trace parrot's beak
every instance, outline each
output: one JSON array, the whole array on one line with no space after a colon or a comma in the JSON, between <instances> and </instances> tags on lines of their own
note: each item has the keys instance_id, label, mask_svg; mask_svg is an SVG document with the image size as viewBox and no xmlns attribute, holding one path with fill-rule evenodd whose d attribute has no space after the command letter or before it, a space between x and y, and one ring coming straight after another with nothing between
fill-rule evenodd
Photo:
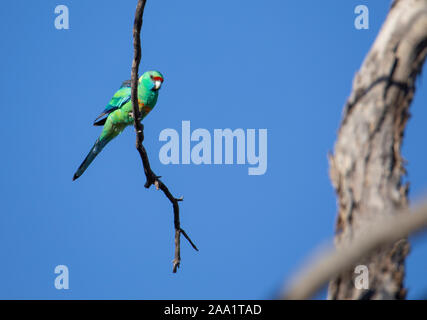
<instances>
[{"instance_id":1,"label":"parrot's beak","mask_svg":"<svg viewBox=\"0 0 427 320\"><path fill-rule=\"evenodd\" d=\"M159 90L162 84L162 81L158 80L157 79L154 83L154 90Z\"/></svg>"}]
</instances>

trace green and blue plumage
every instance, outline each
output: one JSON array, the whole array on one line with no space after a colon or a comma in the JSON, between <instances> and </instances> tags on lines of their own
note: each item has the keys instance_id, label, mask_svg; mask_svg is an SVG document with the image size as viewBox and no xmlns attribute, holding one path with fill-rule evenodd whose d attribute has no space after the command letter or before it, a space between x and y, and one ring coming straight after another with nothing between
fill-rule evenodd
<instances>
[{"instance_id":1,"label":"green and blue plumage","mask_svg":"<svg viewBox=\"0 0 427 320\"><path fill-rule=\"evenodd\" d=\"M102 113L94 121L94 126L103 126L103 130L86 157L73 176L73 181L81 176L87 168L106 145L124 130L128 126L133 124L133 120L131 96L131 88L130 81L125 81L120 88L114 95ZM140 77L138 87L138 102L141 120L153 109L157 102L159 90L163 81L163 77L161 73L156 71L147 71Z\"/></svg>"}]
</instances>

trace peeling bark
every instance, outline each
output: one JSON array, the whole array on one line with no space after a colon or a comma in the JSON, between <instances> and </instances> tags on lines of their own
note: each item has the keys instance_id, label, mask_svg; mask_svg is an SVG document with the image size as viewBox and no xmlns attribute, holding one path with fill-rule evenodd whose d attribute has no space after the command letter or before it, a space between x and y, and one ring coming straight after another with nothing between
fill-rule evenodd
<instances>
[{"instance_id":1,"label":"peeling bark","mask_svg":"<svg viewBox=\"0 0 427 320\"><path fill-rule=\"evenodd\" d=\"M409 107L414 95L416 78L422 68L427 52L427 0L395 0L383 26L354 81L352 92L346 104L333 155L330 156L330 176L338 197L338 213L336 228L335 244L339 248L352 241L355 237L363 234L370 222L377 218L386 217L405 211L408 205L408 185L402 184L402 177L405 173L404 160L401 155L401 147L404 131L409 115ZM401 239L391 246L385 247L359 263L367 266L369 271L369 290L357 290L354 285L354 268L337 276L336 280L330 281L328 299L405 299L406 293L403 282L405 269L404 263L409 250L409 245L407 239Z\"/></svg>"}]
</instances>

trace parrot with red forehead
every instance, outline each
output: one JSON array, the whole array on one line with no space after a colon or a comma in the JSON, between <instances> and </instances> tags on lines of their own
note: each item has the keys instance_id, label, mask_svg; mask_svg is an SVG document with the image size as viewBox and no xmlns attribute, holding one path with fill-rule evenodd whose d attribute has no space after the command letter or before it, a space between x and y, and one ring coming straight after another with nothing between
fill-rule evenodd
<instances>
[{"instance_id":1,"label":"parrot with red forehead","mask_svg":"<svg viewBox=\"0 0 427 320\"><path fill-rule=\"evenodd\" d=\"M124 82L118 91L114 95L102 113L94 120L94 126L103 126L103 130L86 157L73 176L73 181L80 177L96 157L108 143L121 133L127 126L132 125L134 121L132 112L131 89L131 82L129 80ZM164 79L161 73L157 71L147 71L139 78L138 89L138 102L141 120L153 109L157 102L159 91Z\"/></svg>"}]
</instances>

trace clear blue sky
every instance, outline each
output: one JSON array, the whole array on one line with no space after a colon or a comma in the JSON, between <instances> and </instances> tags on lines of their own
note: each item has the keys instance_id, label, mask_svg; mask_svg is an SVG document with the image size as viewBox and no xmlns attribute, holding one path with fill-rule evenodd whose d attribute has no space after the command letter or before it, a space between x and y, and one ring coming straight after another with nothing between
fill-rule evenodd
<instances>
[{"instance_id":1,"label":"clear blue sky","mask_svg":"<svg viewBox=\"0 0 427 320\"><path fill-rule=\"evenodd\" d=\"M129 79L133 54L132 27L136 1L15 1L2 2L0 21L2 41L0 82L3 114L1 127L2 149L0 178L1 204L0 227L0 298L51 299L207 299L269 299L315 247L332 238L336 214L335 196L328 177L327 153L332 150L344 103L350 92L352 80L386 16L391 1L314 1L171 1L149 0L145 11L141 70L156 69L164 73L165 81L157 106L145 120L145 143L153 167L176 196L184 195L185 201L181 204L182 224L201 249L197 254L183 239L181 268L177 274L171 274L173 254L173 226L171 205L160 192L143 188L145 179L134 143L134 132L130 128L108 146L79 180L71 182L72 175L101 131L91 125L123 80ZM181 129L181 120L190 120L192 128L205 128L211 132L217 128L268 128L268 169L264 176L249 176L245 165L163 165L159 160L159 133L166 128ZM426 75L420 80L405 138L403 151L408 163L411 199L416 199L427 193L426 108ZM410 298L422 297L427 291L427 238L416 238L407 262L407 283ZM366 3L370 10L370 30L359 31L354 28L354 7ZM54 267L60 264L68 265L70 273L70 290L60 290L54 288ZM54 9L57 4L66 4L70 11L70 30L56 30Z\"/></svg>"}]
</instances>

